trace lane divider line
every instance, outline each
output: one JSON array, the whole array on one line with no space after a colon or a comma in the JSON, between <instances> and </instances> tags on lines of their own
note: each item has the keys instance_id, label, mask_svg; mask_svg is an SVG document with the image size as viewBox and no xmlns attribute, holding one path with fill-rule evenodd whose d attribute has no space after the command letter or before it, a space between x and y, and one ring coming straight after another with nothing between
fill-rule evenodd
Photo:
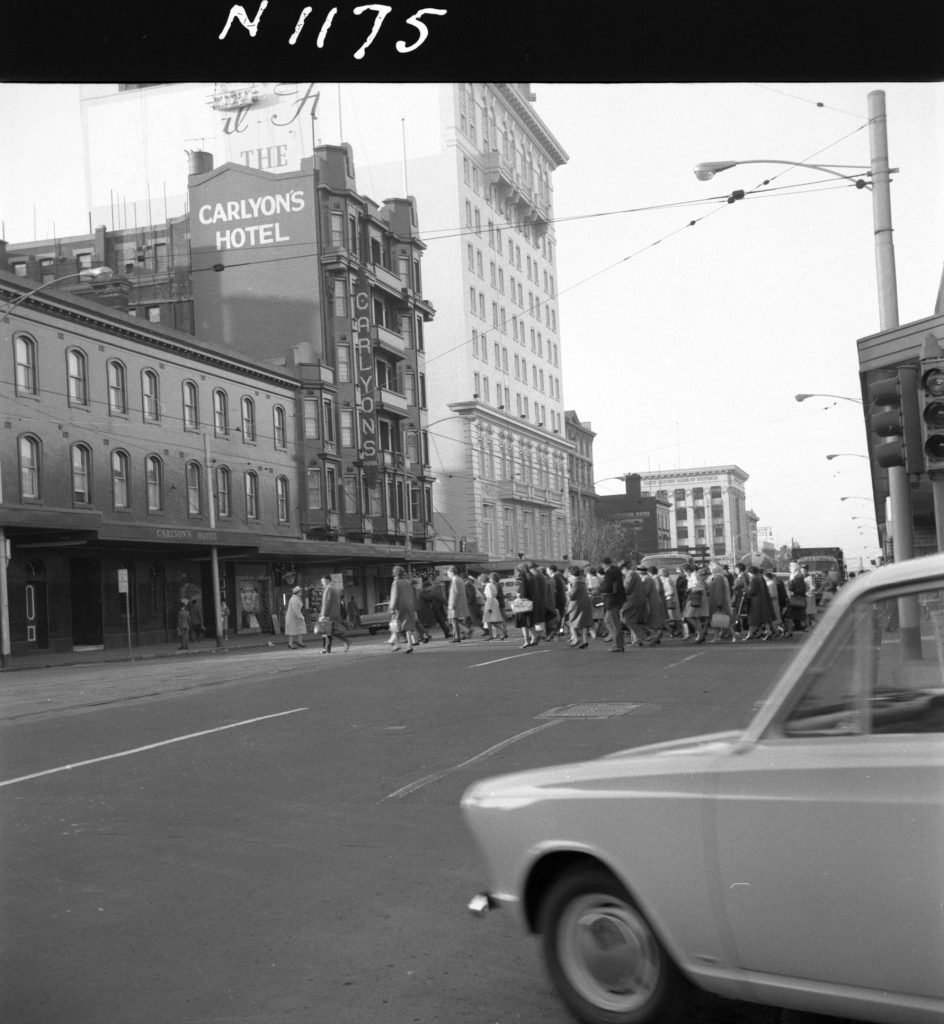
<instances>
[{"instance_id":1,"label":"lane divider line","mask_svg":"<svg viewBox=\"0 0 944 1024\"><path fill-rule=\"evenodd\" d=\"M399 799L412 793L428 784L438 780L469 765L486 758L500 750L516 742L553 726L560 724L565 719L554 719L546 722L541 725L525 731L505 740L454 766L439 771L401 788L383 798L380 803L392 799Z\"/></svg>"},{"instance_id":2,"label":"lane divider line","mask_svg":"<svg viewBox=\"0 0 944 1024\"><path fill-rule=\"evenodd\" d=\"M75 769L110 760L129 756L173 744L256 723L308 710L308 708L299 708L272 714L173 738L147 745L67 765L57 767L11 779L0 781L0 788L41 777Z\"/></svg>"}]
</instances>

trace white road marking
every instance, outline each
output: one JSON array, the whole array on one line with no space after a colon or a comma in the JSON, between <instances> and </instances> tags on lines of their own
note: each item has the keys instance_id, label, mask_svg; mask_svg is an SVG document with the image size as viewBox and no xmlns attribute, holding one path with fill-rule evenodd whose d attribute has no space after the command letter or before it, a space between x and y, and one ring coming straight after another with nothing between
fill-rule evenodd
<instances>
[{"instance_id":1,"label":"white road marking","mask_svg":"<svg viewBox=\"0 0 944 1024\"><path fill-rule=\"evenodd\" d=\"M673 668L695 659L703 655L705 652L697 652L686 657L677 662L671 663L665 666L666 669Z\"/></svg>"},{"instance_id":2,"label":"white road marking","mask_svg":"<svg viewBox=\"0 0 944 1024\"><path fill-rule=\"evenodd\" d=\"M401 798L425 786L467 766L488 757L494 753L518 741L550 727L560 724L564 719L550 720L541 725L525 731L495 745L469 759L458 764L427 776L389 794L380 801Z\"/></svg>"},{"instance_id":3,"label":"white road marking","mask_svg":"<svg viewBox=\"0 0 944 1024\"><path fill-rule=\"evenodd\" d=\"M513 660L517 658L529 657L536 653L548 653L544 651L537 652L531 651L529 652L516 655L510 655L490 661L475 664L468 666L471 668L485 667L500 663L509 660Z\"/></svg>"},{"instance_id":4,"label":"white road marking","mask_svg":"<svg viewBox=\"0 0 944 1024\"><path fill-rule=\"evenodd\" d=\"M259 717L169 739L137 748L126 750L76 763L57 767L0 782L0 787L6 786L53 774L78 768L147 751L171 744L197 738L267 720L308 710L308 708L299 708Z\"/></svg>"}]
</instances>

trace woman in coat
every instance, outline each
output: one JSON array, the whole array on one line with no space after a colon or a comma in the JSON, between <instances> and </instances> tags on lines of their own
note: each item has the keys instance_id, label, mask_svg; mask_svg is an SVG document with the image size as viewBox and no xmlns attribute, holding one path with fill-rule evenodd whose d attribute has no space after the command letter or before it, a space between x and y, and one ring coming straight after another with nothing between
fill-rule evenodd
<instances>
[{"instance_id":1,"label":"woman in coat","mask_svg":"<svg viewBox=\"0 0 944 1024\"><path fill-rule=\"evenodd\" d=\"M683 616L690 628L690 635L695 634L697 644L706 642L707 625L710 620L708 609L708 597L707 588L709 573L707 569L695 571L694 566L689 566L688 587L686 593L686 602L683 612Z\"/></svg>"},{"instance_id":2,"label":"woman in coat","mask_svg":"<svg viewBox=\"0 0 944 1024\"><path fill-rule=\"evenodd\" d=\"M466 594L465 584L456 566L449 566L447 570L449 581L449 586L447 602L447 617L453 634L451 643L459 643L462 639L466 621L469 617L469 609ZM467 633L466 638L472 634Z\"/></svg>"},{"instance_id":3,"label":"woman in coat","mask_svg":"<svg viewBox=\"0 0 944 1024\"><path fill-rule=\"evenodd\" d=\"M748 607L747 615L749 631L746 640L760 638L768 640L775 636L773 627L774 615L769 593L764 576L756 565L750 565L748 569L749 582L747 591Z\"/></svg>"},{"instance_id":4,"label":"woman in coat","mask_svg":"<svg viewBox=\"0 0 944 1024\"><path fill-rule=\"evenodd\" d=\"M288 641L288 648L295 649L307 646L300 638L307 633L307 625L304 614L301 586L295 586L293 590L286 609L285 624L285 631Z\"/></svg>"},{"instance_id":5,"label":"woman in coat","mask_svg":"<svg viewBox=\"0 0 944 1024\"><path fill-rule=\"evenodd\" d=\"M494 571L488 577L483 589L483 604L482 615L483 629L487 631L486 640L501 639L504 618L503 608L499 600L499 575Z\"/></svg>"},{"instance_id":6,"label":"woman in coat","mask_svg":"<svg viewBox=\"0 0 944 1024\"><path fill-rule=\"evenodd\" d=\"M645 584L647 599L645 625L649 631L649 635L646 641L650 645L657 645L661 643L661 635L668 621L665 594L657 574L658 570L653 566L648 569L644 567L639 570Z\"/></svg>"},{"instance_id":7,"label":"woman in coat","mask_svg":"<svg viewBox=\"0 0 944 1024\"><path fill-rule=\"evenodd\" d=\"M711 577L708 584L708 595L709 627L715 615L728 616L728 626L715 626L716 633L709 642L716 643L725 638L727 634L731 633L732 642L736 641L736 636L730 631L732 608L730 586L721 566L716 564L711 567Z\"/></svg>"},{"instance_id":8,"label":"woman in coat","mask_svg":"<svg viewBox=\"0 0 944 1024\"><path fill-rule=\"evenodd\" d=\"M533 628L540 598L535 599L536 586L527 566L522 563L515 569L515 578L518 590L518 598L531 601L533 608L527 612L515 612L515 625L522 630L522 635L525 642L520 646L525 647L534 646L538 643ZM543 621L543 604L540 610L541 621Z\"/></svg>"},{"instance_id":9,"label":"woman in coat","mask_svg":"<svg viewBox=\"0 0 944 1024\"><path fill-rule=\"evenodd\" d=\"M567 585L565 615L572 634L570 646L585 649L589 646L590 633L594 625L593 607L586 580L580 567L574 567L569 570L570 581Z\"/></svg>"},{"instance_id":10,"label":"woman in coat","mask_svg":"<svg viewBox=\"0 0 944 1024\"><path fill-rule=\"evenodd\" d=\"M390 594L389 607L391 614L391 643L394 652L400 651L399 634L404 633L407 643L407 653L411 653L416 643L416 600L415 591L411 582L402 566L394 566L393 571L393 581Z\"/></svg>"}]
</instances>

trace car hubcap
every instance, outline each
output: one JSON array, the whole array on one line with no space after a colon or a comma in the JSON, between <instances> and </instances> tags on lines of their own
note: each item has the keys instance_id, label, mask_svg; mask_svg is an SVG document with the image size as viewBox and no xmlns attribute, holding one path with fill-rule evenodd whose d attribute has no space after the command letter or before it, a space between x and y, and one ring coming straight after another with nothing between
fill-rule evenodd
<instances>
[{"instance_id":1,"label":"car hubcap","mask_svg":"<svg viewBox=\"0 0 944 1024\"><path fill-rule=\"evenodd\" d=\"M561 965L574 989L585 999L596 1007L615 1012L625 1012L642 1006L651 998L659 979L660 957L654 936L645 921L627 903L595 893L574 901L563 915L559 932Z\"/></svg>"}]
</instances>

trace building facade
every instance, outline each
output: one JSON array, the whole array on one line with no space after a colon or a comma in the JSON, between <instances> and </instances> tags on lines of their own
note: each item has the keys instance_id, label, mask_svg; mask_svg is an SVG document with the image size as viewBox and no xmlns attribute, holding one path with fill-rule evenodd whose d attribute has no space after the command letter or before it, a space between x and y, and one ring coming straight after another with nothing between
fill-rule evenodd
<instances>
[{"instance_id":1,"label":"building facade","mask_svg":"<svg viewBox=\"0 0 944 1024\"><path fill-rule=\"evenodd\" d=\"M187 203L181 150L209 151L216 164L239 164L247 171L291 174L322 140L343 143L345 125L355 118L363 145L359 174L370 194L413 196L425 231L424 293L438 312L424 333L430 473L437 481L432 495L435 549L474 556L482 564L515 558L518 552L557 561L570 551L568 460L571 448L565 437L552 174L568 157L534 109L535 97L527 84L220 83L123 89L88 85L82 111L88 134L86 177L94 218L127 220L128 201L143 223L143 193L162 198L162 218L179 216ZM116 144L128 158L116 169L113 157ZM249 257L252 242L240 248ZM229 276L229 264L216 283Z\"/></svg>"},{"instance_id":2,"label":"building facade","mask_svg":"<svg viewBox=\"0 0 944 1024\"><path fill-rule=\"evenodd\" d=\"M640 473L643 492L670 502L670 548L699 552L733 564L744 554L757 550L757 533L756 518L749 518L746 502L745 485L749 475L734 464L667 471Z\"/></svg>"},{"instance_id":3,"label":"building facade","mask_svg":"<svg viewBox=\"0 0 944 1024\"><path fill-rule=\"evenodd\" d=\"M313 605L320 576L328 569L363 609L386 592L393 562L429 561L432 544L432 487L426 430L423 325L434 313L420 291L422 243L413 201L394 199L380 207L357 193L349 148L321 146L297 173L273 174L230 165L214 170L206 161L191 178L194 203L185 246L169 250L170 273L187 283L185 304L201 333L197 337L163 326L160 315L139 317L153 282L125 272L124 239L102 229L89 236L0 247L2 314L0 369L9 416L0 449L0 528L13 553L9 576L10 638L15 650L127 643L127 619L113 590L119 569L131 581L133 641L146 644L167 637L180 594L195 595L215 614L209 570L211 551L223 567L220 595L232 610L231 629L278 630L290 584L304 583ZM244 254L236 230L289 244L292 274L272 275L270 262L286 255L276 244ZM91 266L109 266L114 276L102 285L80 277ZM338 212L353 234L334 235ZM257 222L274 211L286 220Z\"/></svg>"}]
</instances>

